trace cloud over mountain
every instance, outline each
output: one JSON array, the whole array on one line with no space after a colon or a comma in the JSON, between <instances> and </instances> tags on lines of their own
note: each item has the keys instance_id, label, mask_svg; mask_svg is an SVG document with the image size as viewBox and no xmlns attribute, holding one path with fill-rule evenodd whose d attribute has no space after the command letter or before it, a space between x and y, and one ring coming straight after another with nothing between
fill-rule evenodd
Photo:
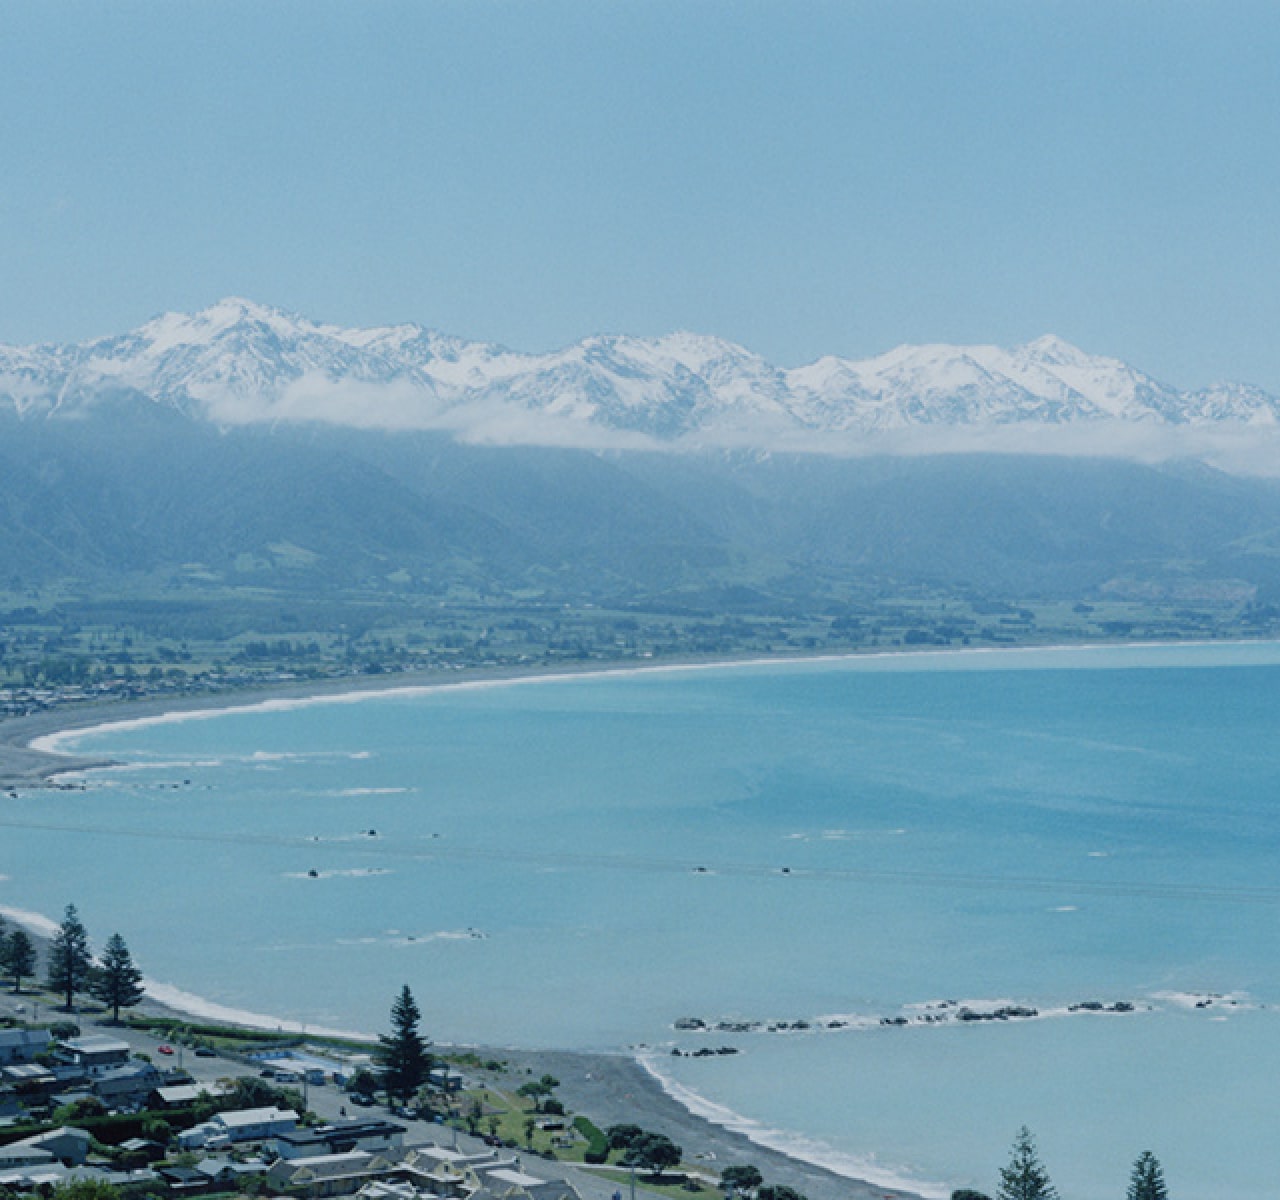
<instances>
[{"instance_id":1,"label":"cloud over mountain","mask_svg":"<svg viewBox=\"0 0 1280 1200\"><path fill-rule=\"evenodd\" d=\"M1280 400L1249 384L1222 384L1195 392L1179 391L1114 358L1093 356L1051 335L1007 350L996 346L904 346L865 361L826 357L800 368L782 369L733 342L686 332L655 338L594 336L554 353L533 356L411 325L353 330L327 325L243 299L226 299L196 314L167 313L130 332L74 345L0 346L0 398L25 416L82 414L131 395L222 426L311 422L370 430L437 430L476 443L663 449L723 446L841 454L990 450L1105 454L1150 459L1198 456L1252 471L1271 462L1280 439Z\"/></svg>"}]
</instances>

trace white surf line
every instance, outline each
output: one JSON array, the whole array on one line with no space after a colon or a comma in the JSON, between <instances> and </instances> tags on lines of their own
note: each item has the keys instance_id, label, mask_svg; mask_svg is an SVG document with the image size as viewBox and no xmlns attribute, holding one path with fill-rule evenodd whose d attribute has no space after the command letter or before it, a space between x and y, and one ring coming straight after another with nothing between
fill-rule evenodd
<instances>
[{"instance_id":1,"label":"white surf line","mask_svg":"<svg viewBox=\"0 0 1280 1200\"><path fill-rule=\"evenodd\" d=\"M815 1139L770 1127L705 1098L692 1089L665 1075L657 1066L657 1060L650 1054L636 1054L636 1060L670 1098L694 1115L786 1157L824 1169L842 1177L886 1188L891 1191L904 1191L933 1200L942 1200L951 1193L950 1187L936 1182L924 1181L904 1172L882 1165L869 1156L858 1156L838 1151Z\"/></svg>"},{"instance_id":2,"label":"white surf line","mask_svg":"<svg viewBox=\"0 0 1280 1200\"><path fill-rule=\"evenodd\" d=\"M1272 646L1278 651L1275 663L1255 665L1280 665L1280 642L1273 639L1220 640L1028 645L1012 647L959 647L944 649L897 649L801 656L767 657L605 667L579 671L545 672L499 678L444 681L430 684L410 684L290 697L274 697L246 703L181 710L69 728L38 736L28 743L29 748L51 754L71 755L64 745L86 735L211 719L222 715L295 710L312 706L359 703L388 698L662 674L767 668L777 666L898 662L905 664L985 657L1017 658L1035 654L1054 656L1081 653L1091 656L1115 651L1139 657L1147 650L1186 649L1195 652L1213 648ZM1043 669L1082 669L1075 663L1045 663ZM1115 669L1142 667L1142 663L1117 663ZM1222 666L1218 663L1189 664L1177 666ZM1111 669L1105 664L1090 664L1090 669ZM1151 664L1149 669L1159 669L1165 664Z\"/></svg>"}]
</instances>

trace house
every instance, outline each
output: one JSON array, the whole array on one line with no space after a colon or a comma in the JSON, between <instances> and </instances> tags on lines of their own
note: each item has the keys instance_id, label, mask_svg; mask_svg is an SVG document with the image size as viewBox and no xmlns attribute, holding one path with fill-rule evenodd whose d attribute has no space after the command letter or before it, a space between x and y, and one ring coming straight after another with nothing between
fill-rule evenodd
<instances>
[{"instance_id":1,"label":"house","mask_svg":"<svg viewBox=\"0 0 1280 1200\"><path fill-rule=\"evenodd\" d=\"M210 1178L193 1167L177 1166L159 1167L156 1173L166 1186L171 1196L186 1195L198 1195L213 1189Z\"/></svg>"},{"instance_id":2,"label":"house","mask_svg":"<svg viewBox=\"0 0 1280 1200\"><path fill-rule=\"evenodd\" d=\"M300 1115L292 1109L281 1110L270 1106L261 1108L223 1112L211 1118L210 1123L221 1127L231 1142L260 1141L295 1130Z\"/></svg>"},{"instance_id":3,"label":"house","mask_svg":"<svg viewBox=\"0 0 1280 1200\"><path fill-rule=\"evenodd\" d=\"M281 1110L269 1107L218 1113L208 1120L178 1134L178 1142L185 1150L203 1147L219 1148L238 1143L266 1140L294 1131L299 1116L294 1110Z\"/></svg>"},{"instance_id":4,"label":"house","mask_svg":"<svg viewBox=\"0 0 1280 1200\"><path fill-rule=\"evenodd\" d=\"M564 1180L544 1179L528 1175L518 1169L509 1167L499 1167L491 1169L478 1168L478 1172L484 1183L483 1191L498 1200L580 1200L574 1188ZM488 1200L477 1192L469 1200Z\"/></svg>"},{"instance_id":5,"label":"house","mask_svg":"<svg viewBox=\"0 0 1280 1200\"><path fill-rule=\"evenodd\" d=\"M203 1097L216 1098L231 1094L235 1087L229 1082L217 1081L215 1082L182 1084L156 1087L148 1096L148 1107L159 1109L189 1107Z\"/></svg>"},{"instance_id":6,"label":"house","mask_svg":"<svg viewBox=\"0 0 1280 1200\"><path fill-rule=\"evenodd\" d=\"M268 1167L261 1159L239 1162L226 1158L208 1157L197 1163L194 1168L208 1179L212 1190L219 1191L234 1191L242 1194L241 1185L248 1179L260 1177L266 1174Z\"/></svg>"},{"instance_id":7,"label":"house","mask_svg":"<svg viewBox=\"0 0 1280 1200\"><path fill-rule=\"evenodd\" d=\"M61 1060L93 1073L128 1062L131 1051L127 1042L101 1035L92 1035L58 1041L56 1053Z\"/></svg>"},{"instance_id":8,"label":"house","mask_svg":"<svg viewBox=\"0 0 1280 1200\"><path fill-rule=\"evenodd\" d=\"M286 1191L316 1199L354 1193L373 1178L389 1174L395 1166L394 1159L357 1150L344 1153L296 1159L281 1159L272 1165L266 1176L267 1188L278 1193Z\"/></svg>"},{"instance_id":9,"label":"house","mask_svg":"<svg viewBox=\"0 0 1280 1200\"><path fill-rule=\"evenodd\" d=\"M357 1200L421 1200L425 1197L431 1197L431 1193L421 1191L408 1182L391 1179L374 1179L364 1185L357 1194Z\"/></svg>"},{"instance_id":10,"label":"house","mask_svg":"<svg viewBox=\"0 0 1280 1200\"><path fill-rule=\"evenodd\" d=\"M46 1195L55 1188L70 1181L72 1174L71 1170L54 1161L43 1163L34 1163L27 1166L5 1168L0 1166L0 1189L14 1192L47 1189Z\"/></svg>"},{"instance_id":11,"label":"house","mask_svg":"<svg viewBox=\"0 0 1280 1200\"><path fill-rule=\"evenodd\" d=\"M53 1042L52 1036L48 1030L0 1029L0 1067L32 1063L41 1054L48 1052Z\"/></svg>"},{"instance_id":12,"label":"house","mask_svg":"<svg viewBox=\"0 0 1280 1200\"><path fill-rule=\"evenodd\" d=\"M136 1062L105 1069L92 1080L90 1091L111 1109L141 1106L162 1081L162 1075L153 1065L143 1062Z\"/></svg>"},{"instance_id":13,"label":"house","mask_svg":"<svg viewBox=\"0 0 1280 1200\"><path fill-rule=\"evenodd\" d=\"M467 1197L482 1187L483 1182L478 1172L481 1168L515 1167L517 1163L514 1157L501 1158L493 1151L471 1154L434 1145L426 1145L408 1150L400 1161L394 1176L441 1197Z\"/></svg>"},{"instance_id":14,"label":"house","mask_svg":"<svg viewBox=\"0 0 1280 1200\"><path fill-rule=\"evenodd\" d=\"M19 1169L25 1170L32 1167L51 1165L57 1160L50 1150L32 1146L22 1141L0 1146L0 1174Z\"/></svg>"},{"instance_id":15,"label":"house","mask_svg":"<svg viewBox=\"0 0 1280 1200\"><path fill-rule=\"evenodd\" d=\"M92 1138L88 1132L74 1127L62 1127L0 1147L0 1168L19 1167L56 1162L66 1166L78 1166L84 1163L88 1155Z\"/></svg>"},{"instance_id":16,"label":"house","mask_svg":"<svg viewBox=\"0 0 1280 1200\"><path fill-rule=\"evenodd\" d=\"M0 1080L20 1095L49 1094L57 1085L57 1076L46 1067L35 1063L11 1065L0 1069Z\"/></svg>"},{"instance_id":17,"label":"house","mask_svg":"<svg viewBox=\"0 0 1280 1200\"><path fill-rule=\"evenodd\" d=\"M398 1149L402 1146L405 1130L403 1126L376 1118L366 1120L350 1119L311 1128L300 1128L271 1139L267 1149L281 1158L294 1159L359 1150L377 1152Z\"/></svg>"}]
</instances>

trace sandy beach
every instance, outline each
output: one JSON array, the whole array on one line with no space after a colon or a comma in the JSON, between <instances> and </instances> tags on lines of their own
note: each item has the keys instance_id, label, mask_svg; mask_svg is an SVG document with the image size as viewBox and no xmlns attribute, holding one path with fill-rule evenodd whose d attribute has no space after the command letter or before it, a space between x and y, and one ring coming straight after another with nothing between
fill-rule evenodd
<instances>
[{"instance_id":1,"label":"sandy beach","mask_svg":"<svg viewBox=\"0 0 1280 1200\"><path fill-rule=\"evenodd\" d=\"M476 1047L478 1054L505 1059L518 1069L552 1074L561 1080L560 1094L571 1109L589 1115L601 1128L616 1123L632 1123L669 1135L683 1147L687 1162L703 1165L709 1175L730 1164L754 1163L770 1183L790 1185L813 1200L914 1200L914 1193L847 1176L780 1152L693 1113L671 1095L638 1060L630 1055ZM592 666L557 670L434 672L302 682L219 694L178 697L170 696L69 706L0 722L0 791L74 785L57 783L61 774L110 765L109 760L50 753L30 746L31 741L65 731L171 714L251 706L270 701L476 683L569 674L591 674L621 670L730 665L702 662L613 667ZM171 1013L177 1010L150 999L143 1003L146 1011Z\"/></svg>"}]
</instances>

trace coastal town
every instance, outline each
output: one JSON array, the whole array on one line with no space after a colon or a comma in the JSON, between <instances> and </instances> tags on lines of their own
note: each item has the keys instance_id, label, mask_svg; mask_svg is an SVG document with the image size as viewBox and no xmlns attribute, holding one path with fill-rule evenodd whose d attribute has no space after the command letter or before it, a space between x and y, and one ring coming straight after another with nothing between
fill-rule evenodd
<instances>
[{"instance_id":1,"label":"coastal town","mask_svg":"<svg viewBox=\"0 0 1280 1200\"><path fill-rule=\"evenodd\" d=\"M118 934L94 960L73 905L52 939L8 924L0 932L5 989L0 995L0 1197L33 1196L78 1200L135 1200L188 1196L360 1197L364 1200L616 1200L624 1196L748 1195L755 1200L806 1200L791 1182L766 1183L759 1166L728 1161L722 1144L700 1138L686 1151L670 1136L619 1117L649 1118L643 1095L603 1092L601 1126L565 1101L582 1093L540 1067L590 1064L605 1082L599 1058L506 1053L501 1057L455 1048L441 1053L418 1032L419 1012L407 985L391 1009L392 1034L373 1040L312 1036L198 1021L155 1002ZM904 1193L868 1191L851 1179L834 1189L820 1186L812 1194L908 1200ZM790 1162L763 1148L757 1161L789 1170Z\"/></svg>"}]
</instances>

